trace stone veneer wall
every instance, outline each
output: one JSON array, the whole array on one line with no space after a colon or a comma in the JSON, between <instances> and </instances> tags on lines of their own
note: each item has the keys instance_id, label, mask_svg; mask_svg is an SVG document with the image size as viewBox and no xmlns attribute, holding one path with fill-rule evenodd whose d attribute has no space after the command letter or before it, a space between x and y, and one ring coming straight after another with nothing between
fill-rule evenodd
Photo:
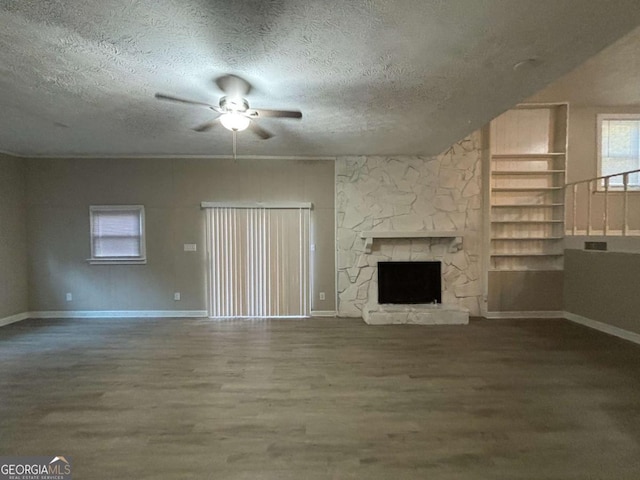
<instances>
[{"instance_id":1,"label":"stone veneer wall","mask_svg":"<svg viewBox=\"0 0 640 480\"><path fill-rule=\"evenodd\" d=\"M441 260L443 277L443 303L467 308L472 316L479 316L481 298L480 271L482 210L481 179L481 134L476 132L436 157L394 156L390 157L371 156L341 157L336 161L337 258L338 280L338 312L340 316L361 317L363 306L377 303L377 261L428 260ZM364 239L360 238L360 231L429 231L454 230L464 232L463 249L455 253L449 253L449 239L375 239L370 255L364 252Z\"/></svg>"}]
</instances>

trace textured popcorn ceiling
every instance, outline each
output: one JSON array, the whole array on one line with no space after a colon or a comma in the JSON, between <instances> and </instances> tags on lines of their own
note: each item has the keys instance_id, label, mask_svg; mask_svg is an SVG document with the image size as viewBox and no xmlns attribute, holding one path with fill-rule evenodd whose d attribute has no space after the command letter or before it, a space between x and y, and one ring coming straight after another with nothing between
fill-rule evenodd
<instances>
[{"instance_id":1,"label":"textured popcorn ceiling","mask_svg":"<svg viewBox=\"0 0 640 480\"><path fill-rule=\"evenodd\" d=\"M66 1L28 0L0 0L0 150L25 155L118 155L161 154L228 155L231 151L231 133L221 128L208 133L194 133L191 128L207 120L212 112L204 108L156 101L152 94L159 92L217 104L220 94L212 79L228 72L248 78L255 88L248 97L252 107L301 109L305 117L300 121L263 119L260 124L277 136L264 142L246 131L238 136L238 154L254 155L435 154L587 59L640 23L638 0L385 0L141 0ZM514 71L513 65L530 57L537 60Z\"/></svg>"},{"instance_id":2,"label":"textured popcorn ceiling","mask_svg":"<svg viewBox=\"0 0 640 480\"><path fill-rule=\"evenodd\" d=\"M635 30L605 49L531 98L531 101L541 102L562 99L570 102L572 106L597 106L640 107L640 27Z\"/></svg>"}]
</instances>

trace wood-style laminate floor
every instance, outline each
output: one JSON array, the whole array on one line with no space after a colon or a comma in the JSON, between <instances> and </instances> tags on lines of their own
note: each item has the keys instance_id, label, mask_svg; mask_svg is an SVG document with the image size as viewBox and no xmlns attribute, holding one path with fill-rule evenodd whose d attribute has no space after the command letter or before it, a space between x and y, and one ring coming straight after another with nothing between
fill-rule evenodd
<instances>
[{"instance_id":1,"label":"wood-style laminate floor","mask_svg":"<svg viewBox=\"0 0 640 480\"><path fill-rule=\"evenodd\" d=\"M561 320L477 320L466 326L366 326L362 321L346 319L212 321L201 319L93 319L89 320L31 320L0 328L0 455L62 455L73 458L74 479L458 479L640 479L640 347Z\"/></svg>"}]
</instances>

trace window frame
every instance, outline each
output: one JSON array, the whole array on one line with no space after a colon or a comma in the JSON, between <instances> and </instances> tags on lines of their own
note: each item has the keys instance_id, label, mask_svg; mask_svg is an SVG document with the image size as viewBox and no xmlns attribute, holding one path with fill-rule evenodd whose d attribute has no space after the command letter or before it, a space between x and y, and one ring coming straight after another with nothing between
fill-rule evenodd
<instances>
[{"instance_id":1,"label":"window frame","mask_svg":"<svg viewBox=\"0 0 640 480\"><path fill-rule=\"evenodd\" d=\"M146 233L145 210L143 205L90 205L89 210L90 236L90 247L91 257L87 260L90 264L99 265L103 264L116 265L147 264L146 249ZM111 212L132 211L138 212L139 216L140 234L140 255L136 257L122 256L113 256L109 257L103 256L96 256L94 250L94 212Z\"/></svg>"},{"instance_id":2,"label":"window frame","mask_svg":"<svg viewBox=\"0 0 640 480\"><path fill-rule=\"evenodd\" d=\"M640 113L598 113L596 116L596 127L597 132L596 139L597 169L597 177L603 176L602 139L602 127L603 121L612 120L634 120L640 122ZM628 192L640 193L640 181L639 184L629 184L627 188ZM609 185L608 192L624 192L624 186L613 186ZM597 192L605 192L604 179L600 179L597 183ZM638 153L638 168L640 168L640 150Z\"/></svg>"}]
</instances>

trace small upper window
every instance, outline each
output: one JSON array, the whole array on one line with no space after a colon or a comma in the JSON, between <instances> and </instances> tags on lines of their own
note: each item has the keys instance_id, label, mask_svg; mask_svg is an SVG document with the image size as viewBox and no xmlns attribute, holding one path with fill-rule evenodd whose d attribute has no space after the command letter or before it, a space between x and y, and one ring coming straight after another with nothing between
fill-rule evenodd
<instances>
[{"instance_id":1,"label":"small upper window","mask_svg":"<svg viewBox=\"0 0 640 480\"><path fill-rule=\"evenodd\" d=\"M90 263L146 263L144 207L140 205L125 205L117 206L90 206L91 243L91 256Z\"/></svg>"},{"instance_id":2,"label":"small upper window","mask_svg":"<svg viewBox=\"0 0 640 480\"><path fill-rule=\"evenodd\" d=\"M599 176L606 176L640 169L640 114L599 114L598 119L598 137L599 143L598 154ZM628 186L634 189L640 188L640 173L628 174ZM609 179L609 186L618 189L624 187L624 180L622 175L617 175ZM600 185L604 185L604 180Z\"/></svg>"}]
</instances>

